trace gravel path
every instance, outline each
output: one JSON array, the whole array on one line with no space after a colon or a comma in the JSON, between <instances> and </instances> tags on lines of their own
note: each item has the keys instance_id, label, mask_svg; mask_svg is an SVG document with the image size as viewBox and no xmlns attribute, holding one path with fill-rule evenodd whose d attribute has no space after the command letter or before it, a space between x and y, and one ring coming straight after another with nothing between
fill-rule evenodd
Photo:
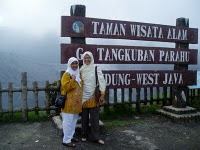
<instances>
[{"instance_id":1,"label":"gravel path","mask_svg":"<svg viewBox=\"0 0 200 150\"><path fill-rule=\"evenodd\" d=\"M153 115L140 115L136 117L123 119L129 122L129 124L125 126L119 127L104 127L102 134L102 138L106 141L105 145L101 146L95 143L89 141L84 143L83 142L79 142L74 150L139 150L200 150L200 123L195 123L179 124L173 123L169 120L161 116ZM56 130L53 128L51 120L45 122L29 123L0 123L0 150L33 150L37 149L48 150L58 150L69 149L62 145L62 138L56 134Z\"/></svg>"}]
</instances>

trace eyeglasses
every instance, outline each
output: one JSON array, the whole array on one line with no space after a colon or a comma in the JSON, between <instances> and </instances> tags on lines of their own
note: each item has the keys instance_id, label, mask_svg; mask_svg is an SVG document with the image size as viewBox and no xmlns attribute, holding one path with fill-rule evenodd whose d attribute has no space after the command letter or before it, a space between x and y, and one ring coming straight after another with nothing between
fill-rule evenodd
<instances>
[{"instance_id":1,"label":"eyeglasses","mask_svg":"<svg viewBox=\"0 0 200 150\"><path fill-rule=\"evenodd\" d=\"M85 57L82 59L87 60L91 60L91 58L89 57Z\"/></svg>"},{"instance_id":2,"label":"eyeglasses","mask_svg":"<svg viewBox=\"0 0 200 150\"><path fill-rule=\"evenodd\" d=\"M77 60L76 62L72 62L71 65L78 65L78 64Z\"/></svg>"}]
</instances>

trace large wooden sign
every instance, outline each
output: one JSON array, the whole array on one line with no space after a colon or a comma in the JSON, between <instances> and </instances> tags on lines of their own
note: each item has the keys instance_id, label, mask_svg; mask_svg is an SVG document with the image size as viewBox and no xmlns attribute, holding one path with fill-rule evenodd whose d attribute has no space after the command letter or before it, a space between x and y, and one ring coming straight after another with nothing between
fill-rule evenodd
<instances>
[{"instance_id":1,"label":"large wooden sign","mask_svg":"<svg viewBox=\"0 0 200 150\"><path fill-rule=\"evenodd\" d=\"M173 42L184 43L197 44L198 42L198 29L194 28L188 28L172 26L155 24L136 22L121 21L113 20L100 19L92 18L80 17L62 16L61 25L61 36L64 37L79 37L102 38L122 39L141 40L152 41Z\"/></svg>"},{"instance_id":2,"label":"large wooden sign","mask_svg":"<svg viewBox=\"0 0 200 150\"><path fill-rule=\"evenodd\" d=\"M74 44L61 44L61 63L63 64L67 63L67 62L70 57L75 57L79 59L80 60L82 60L82 56L85 51L89 51L93 53L94 57L95 63L100 64L197 64L197 60L198 52L196 49L178 49L172 48L150 47L129 46L103 45L96 45Z\"/></svg>"},{"instance_id":3,"label":"large wooden sign","mask_svg":"<svg viewBox=\"0 0 200 150\"><path fill-rule=\"evenodd\" d=\"M107 85L110 88L132 88L151 87L156 87L175 86L179 86L196 85L196 78L197 74L196 71L120 71L117 70L113 71L103 71L105 79L106 79Z\"/></svg>"}]
</instances>

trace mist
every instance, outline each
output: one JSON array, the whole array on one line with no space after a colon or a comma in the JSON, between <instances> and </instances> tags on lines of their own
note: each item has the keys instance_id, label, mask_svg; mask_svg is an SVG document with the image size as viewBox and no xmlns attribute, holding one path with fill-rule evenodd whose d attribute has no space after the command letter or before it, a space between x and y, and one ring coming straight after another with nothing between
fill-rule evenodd
<instances>
[{"instance_id":1,"label":"mist","mask_svg":"<svg viewBox=\"0 0 200 150\"><path fill-rule=\"evenodd\" d=\"M176 19L180 17L189 18L190 27L196 28L200 28L199 9L200 2L197 0L175 0L177 1L169 0L164 1L156 0L142 0L138 1L134 0L108 0L110 1L103 0L99 1L89 0L62 0L58 1L52 0L1 0L0 5L0 51L11 53L13 53L31 61L49 64L50 63L60 65L60 43L70 43L70 38L60 38L61 22L61 16L70 16L70 9L71 5L80 4L86 5L86 17L100 18L118 20L152 23L168 25L176 25ZM161 47L168 47L175 48L175 43L142 41L128 40L96 39L86 38L86 44L123 45ZM133 66L129 65L124 68L127 69L134 69L141 68L141 65L135 65ZM191 44L189 48L199 49L200 45L198 44ZM164 69L173 69L173 65L162 65ZM147 65L142 65L144 69L150 67ZM197 66L191 66L192 70L198 68ZM112 70L119 66L113 65ZM108 66L103 65L105 69Z\"/></svg>"}]
</instances>

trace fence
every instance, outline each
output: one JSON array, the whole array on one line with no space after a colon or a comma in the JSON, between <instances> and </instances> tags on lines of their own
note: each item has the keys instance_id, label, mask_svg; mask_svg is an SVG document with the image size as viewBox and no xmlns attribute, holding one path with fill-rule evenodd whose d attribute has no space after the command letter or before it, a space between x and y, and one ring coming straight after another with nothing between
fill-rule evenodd
<instances>
[{"instance_id":1,"label":"fence","mask_svg":"<svg viewBox=\"0 0 200 150\"><path fill-rule=\"evenodd\" d=\"M46 111L47 115L50 115L50 110L54 110L58 109L54 106L50 106L50 101L49 103L50 96L49 92L52 91L57 91L59 88L59 83L58 86L51 86L49 85L49 81L46 81L46 83L44 87L38 87L38 84L35 80L32 84L32 87L27 87L27 72L26 74L25 72L21 74L21 87L13 88L13 85L10 81L8 84L8 88L2 88L1 83L0 84L0 118L4 113L8 113L12 116L14 112L22 112L22 116L24 121L27 121L28 117L28 112L31 111L35 111L35 115L39 115L39 111ZM16 92L20 92L21 94L21 108L15 109L13 109L13 93L15 93ZM35 106L31 108L27 106L27 96L28 92L33 92L33 94ZM38 92L40 91L44 91L45 93L45 107L39 107L39 103ZM2 93L6 93L4 92L8 93L8 108L7 110L3 109L2 104Z\"/></svg>"},{"instance_id":2,"label":"fence","mask_svg":"<svg viewBox=\"0 0 200 150\"><path fill-rule=\"evenodd\" d=\"M60 82L57 83L57 86L53 86L49 84L49 80L48 82L47 80L44 87L38 87L38 85L36 81L32 82L32 87L27 87L27 72L26 74L25 72L21 74L21 87L16 88L15 89L10 81L8 84L8 88L2 88L1 83L0 84L0 117L7 113L11 115L11 116L16 112L22 112L22 116L24 121L27 121L28 117L28 112L33 111L35 111L35 115L39 115L39 111L46 111L47 115L51 114L50 110L56 110L58 109L54 106L50 106L50 91L58 91L60 86ZM149 104L151 105L155 102L160 105L160 101L163 106L172 104L172 87L157 87L155 88L151 87L149 88L135 88L137 89L129 88L128 90L128 94L125 99L125 90L124 88L118 89L117 88L113 89L107 89L106 92L105 103L101 106L105 108L103 109L108 109L110 105L111 106L130 104L134 104L136 105L136 109L139 113L141 105L141 104L145 105ZM21 108L15 109L14 110L13 103L13 93L15 93L16 92L20 92L21 94ZM187 96L189 97L188 101L194 98L200 98L200 89L193 89L189 90L188 88ZM39 100L38 93L42 91L46 92L45 93L45 107L39 107ZM29 107L27 104L27 100L28 102L27 96L28 92L33 92L34 103L34 107ZM7 93L8 95L8 109L4 109L2 106L2 93ZM118 100L118 92L121 91L121 98L119 102ZM137 100L133 100L133 96L135 93L136 99ZM113 97L113 102L111 102L110 97ZM149 91L149 95L147 94ZM140 95L143 94L143 96ZM142 99L140 98L143 97Z\"/></svg>"}]
</instances>

